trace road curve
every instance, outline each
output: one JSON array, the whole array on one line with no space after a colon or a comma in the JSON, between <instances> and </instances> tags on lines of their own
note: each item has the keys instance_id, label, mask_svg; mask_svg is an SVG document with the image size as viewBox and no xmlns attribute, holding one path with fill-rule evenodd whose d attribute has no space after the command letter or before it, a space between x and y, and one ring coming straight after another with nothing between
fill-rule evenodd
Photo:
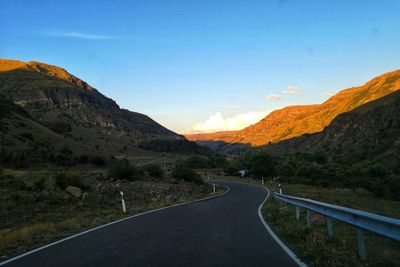
<instances>
[{"instance_id":1,"label":"road curve","mask_svg":"<svg viewBox=\"0 0 400 267\"><path fill-rule=\"evenodd\" d=\"M262 223L257 213L259 206L268 194L263 188L246 184L221 181L215 182L229 187L230 191L222 196L162 210L125 220L65 241L7 263L3 266L117 266L285 266L298 266L283 250L270 235Z\"/></svg>"}]
</instances>

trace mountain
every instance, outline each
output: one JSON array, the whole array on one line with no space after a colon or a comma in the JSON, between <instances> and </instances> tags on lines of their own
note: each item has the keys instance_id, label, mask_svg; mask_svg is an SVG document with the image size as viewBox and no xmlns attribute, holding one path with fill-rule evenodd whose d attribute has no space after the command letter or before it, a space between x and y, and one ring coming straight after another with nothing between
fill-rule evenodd
<instances>
[{"instance_id":1,"label":"mountain","mask_svg":"<svg viewBox=\"0 0 400 267\"><path fill-rule=\"evenodd\" d=\"M147 142L158 141L157 145L165 139L169 145L174 142L178 142L180 146L186 148L191 146L181 144L188 142L185 138L164 127L145 115L120 108L112 99L106 97L85 82L61 68L43 63L37 62L22 62L14 60L0 59L0 93L3 105L12 107L11 112L7 118L11 126L17 123L10 118L25 119L25 125L36 125L24 130L26 136L31 135L37 139L37 132L32 133L33 129L39 128L44 129L53 136L57 136L64 147L70 150L74 147L78 148L77 153L93 153L107 155L136 155L144 149L154 150L151 145L146 146ZM11 131L7 136L10 142L17 144L13 138L19 131L13 132L14 127L10 127Z\"/></svg>"},{"instance_id":2,"label":"mountain","mask_svg":"<svg viewBox=\"0 0 400 267\"><path fill-rule=\"evenodd\" d=\"M186 135L187 140L200 141L223 141L227 143L233 143L248 144L255 147L278 142L303 135L322 131L325 126L329 125L336 116L342 113L350 111L360 106L369 102L380 98L400 89L400 69L377 77L368 82L362 86L345 89L321 104L309 105L289 106L272 112L259 122L243 129L239 131L223 132L208 134Z\"/></svg>"},{"instance_id":3,"label":"mountain","mask_svg":"<svg viewBox=\"0 0 400 267\"><path fill-rule=\"evenodd\" d=\"M274 144L261 147L256 149L276 155L290 154L298 152L321 152L336 157L341 157L344 162L350 163L359 162L364 160L380 162L399 162L400 148L400 91L396 91L379 99L367 103L351 111L339 115L321 132L312 134L308 134L287 140Z\"/></svg>"}]
</instances>

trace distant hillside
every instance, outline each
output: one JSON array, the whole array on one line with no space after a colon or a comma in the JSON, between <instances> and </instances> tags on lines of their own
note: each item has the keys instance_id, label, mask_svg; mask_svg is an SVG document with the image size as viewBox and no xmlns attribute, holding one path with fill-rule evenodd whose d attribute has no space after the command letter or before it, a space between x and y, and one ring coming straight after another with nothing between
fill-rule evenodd
<instances>
[{"instance_id":1,"label":"distant hillside","mask_svg":"<svg viewBox=\"0 0 400 267\"><path fill-rule=\"evenodd\" d=\"M259 146L278 142L306 134L319 132L323 130L325 126L329 125L336 116L342 113L350 111L364 104L382 97L400 89L400 70L384 74L373 79L362 86L345 89L321 104L317 105L289 106L271 113L259 122L244 129L239 131L223 132L208 134L187 135L188 140L199 141L223 141L227 143L234 143L249 144L252 146Z\"/></svg>"},{"instance_id":2,"label":"distant hillside","mask_svg":"<svg viewBox=\"0 0 400 267\"><path fill-rule=\"evenodd\" d=\"M12 104L27 115L23 119L28 119L63 140L58 142L71 149L77 145L78 153L84 151L107 155L132 155L140 151L139 144L143 147L146 142L167 140L170 144L173 140L187 142L185 138L169 130L145 115L120 108L114 101L106 97L85 82L74 76L61 68L38 62L23 62L12 60L0 59L0 93L3 97L3 103ZM13 112L12 119L22 115ZM11 140L12 132L7 138ZM36 138L37 133L31 133ZM25 132L30 132L27 128Z\"/></svg>"},{"instance_id":3,"label":"distant hillside","mask_svg":"<svg viewBox=\"0 0 400 267\"><path fill-rule=\"evenodd\" d=\"M276 155L292 154L298 152L307 153L318 152L322 152L333 157L340 158L343 162L352 163L364 161L379 162L400 162L399 154L400 148L400 91L396 91L388 95L376 100L363 105L351 111L339 115L321 132L312 134L308 134L278 143L258 148L259 150Z\"/></svg>"}]
</instances>

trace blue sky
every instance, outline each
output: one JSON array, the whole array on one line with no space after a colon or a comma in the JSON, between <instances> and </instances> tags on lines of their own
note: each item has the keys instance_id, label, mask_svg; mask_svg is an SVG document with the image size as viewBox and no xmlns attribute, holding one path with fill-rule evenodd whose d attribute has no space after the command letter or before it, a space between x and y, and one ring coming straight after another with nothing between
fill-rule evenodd
<instances>
[{"instance_id":1,"label":"blue sky","mask_svg":"<svg viewBox=\"0 0 400 267\"><path fill-rule=\"evenodd\" d=\"M233 0L191 1L155 1L151 0L135 1L63 1L1 0L0 5L0 57L27 61L34 60L60 66L89 83L107 96L117 101L121 107L146 114L174 131L209 131L240 128L259 119L270 111L287 105L317 103L324 101L330 94L351 86L359 85L380 74L400 67L400 1L378 0L319 1L303 0L237 1Z\"/></svg>"}]
</instances>

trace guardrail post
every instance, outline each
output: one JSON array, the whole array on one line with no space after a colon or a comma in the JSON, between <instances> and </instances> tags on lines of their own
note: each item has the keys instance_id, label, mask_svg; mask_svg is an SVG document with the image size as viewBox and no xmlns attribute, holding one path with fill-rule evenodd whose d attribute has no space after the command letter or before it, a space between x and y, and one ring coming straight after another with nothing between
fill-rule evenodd
<instances>
[{"instance_id":1,"label":"guardrail post","mask_svg":"<svg viewBox=\"0 0 400 267\"><path fill-rule=\"evenodd\" d=\"M333 232L332 219L328 217L326 217L326 221L328 234L329 239L332 239L333 237Z\"/></svg>"},{"instance_id":2,"label":"guardrail post","mask_svg":"<svg viewBox=\"0 0 400 267\"><path fill-rule=\"evenodd\" d=\"M311 228L311 211L309 210L307 210L307 228Z\"/></svg>"},{"instance_id":3,"label":"guardrail post","mask_svg":"<svg viewBox=\"0 0 400 267\"><path fill-rule=\"evenodd\" d=\"M300 218L300 207L296 206L296 220L299 220Z\"/></svg>"},{"instance_id":4,"label":"guardrail post","mask_svg":"<svg viewBox=\"0 0 400 267\"><path fill-rule=\"evenodd\" d=\"M364 260L365 258L365 248L364 237L364 233L362 229L358 228L357 229L357 234L358 248L358 252L360 259Z\"/></svg>"}]
</instances>

